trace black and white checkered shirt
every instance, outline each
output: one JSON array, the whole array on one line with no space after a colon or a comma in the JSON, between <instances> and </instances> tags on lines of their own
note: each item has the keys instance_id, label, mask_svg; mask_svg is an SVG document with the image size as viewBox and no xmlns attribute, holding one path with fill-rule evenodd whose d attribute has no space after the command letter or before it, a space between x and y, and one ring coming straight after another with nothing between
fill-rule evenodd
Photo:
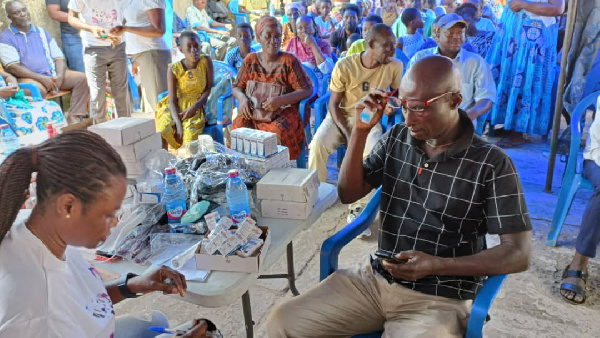
<instances>
[{"instance_id":1,"label":"black and white checkered shirt","mask_svg":"<svg viewBox=\"0 0 600 338\"><path fill-rule=\"evenodd\" d=\"M383 136L363 164L366 180L375 188L382 186L380 211L382 224L379 234L379 248L395 254L407 250L415 250L442 257L457 257L471 255L485 249L485 234L506 234L532 230L531 224L520 180L513 162L503 150L484 141L474 133L473 124L465 113L461 111L460 118L463 136L445 152L431 159L418 147L421 141L412 138L408 128L403 124L397 124ZM428 276L414 282L392 278L382 267L379 260L373 260L373 268L389 280L424 293L458 299L474 299L482 284L482 277L458 276Z\"/></svg>"}]
</instances>

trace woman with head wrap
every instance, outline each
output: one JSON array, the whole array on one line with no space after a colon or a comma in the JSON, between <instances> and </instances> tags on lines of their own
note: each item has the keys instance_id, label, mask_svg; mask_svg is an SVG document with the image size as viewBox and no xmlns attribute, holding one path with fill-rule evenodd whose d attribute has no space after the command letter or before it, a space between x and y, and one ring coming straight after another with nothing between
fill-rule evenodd
<instances>
[{"instance_id":1,"label":"woman with head wrap","mask_svg":"<svg viewBox=\"0 0 600 338\"><path fill-rule=\"evenodd\" d=\"M291 159L298 159L305 138L303 124L298 110L300 101L310 96L312 92L312 84L301 63L295 56L281 51L281 27L276 18L268 16L262 16L256 24L256 38L262 47L262 51L257 53L251 53L247 55L234 83L233 95L239 102L239 113L232 125L232 129L244 127L277 133L278 144L288 147Z\"/></svg>"},{"instance_id":2,"label":"woman with head wrap","mask_svg":"<svg viewBox=\"0 0 600 338\"><path fill-rule=\"evenodd\" d=\"M299 2L293 2L285 5L285 13L289 22L284 23L282 29L282 44L281 42L282 49L286 49L287 45L292 38L296 36L296 23L297 19L301 16L302 8L302 4Z\"/></svg>"}]
</instances>

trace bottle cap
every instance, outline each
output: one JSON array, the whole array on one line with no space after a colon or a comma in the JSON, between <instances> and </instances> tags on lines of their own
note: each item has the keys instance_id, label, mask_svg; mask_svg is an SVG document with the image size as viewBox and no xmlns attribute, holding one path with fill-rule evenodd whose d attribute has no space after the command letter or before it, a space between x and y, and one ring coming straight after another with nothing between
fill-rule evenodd
<instances>
[{"instance_id":1,"label":"bottle cap","mask_svg":"<svg viewBox=\"0 0 600 338\"><path fill-rule=\"evenodd\" d=\"M232 170L229 170L228 175L229 178L239 177L239 173L238 170L234 169L230 169Z\"/></svg>"},{"instance_id":2,"label":"bottle cap","mask_svg":"<svg viewBox=\"0 0 600 338\"><path fill-rule=\"evenodd\" d=\"M0 130L9 128L9 125L7 124L1 124L0 126Z\"/></svg>"},{"instance_id":3,"label":"bottle cap","mask_svg":"<svg viewBox=\"0 0 600 338\"><path fill-rule=\"evenodd\" d=\"M176 172L176 168L166 168L165 170L165 174L167 175L172 174L176 174L177 170Z\"/></svg>"}]
</instances>

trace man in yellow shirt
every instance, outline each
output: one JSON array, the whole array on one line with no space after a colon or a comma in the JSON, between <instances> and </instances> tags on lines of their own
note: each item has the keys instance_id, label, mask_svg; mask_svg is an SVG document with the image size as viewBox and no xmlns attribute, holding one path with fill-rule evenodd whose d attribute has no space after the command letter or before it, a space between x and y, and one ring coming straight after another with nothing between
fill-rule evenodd
<instances>
[{"instance_id":1,"label":"man in yellow shirt","mask_svg":"<svg viewBox=\"0 0 600 338\"><path fill-rule=\"evenodd\" d=\"M395 37L389 26L380 23L373 26L369 31L366 37L367 48L365 52L347 57L339 60L333 72L330 85L331 97L329 104L329 113L318 129L309 147L309 169L317 169L320 181L325 182L327 178L327 162L329 155L335 151L340 144L347 144L355 122L355 104L373 89L393 90L399 87L403 70L403 64L394 58L395 54ZM364 152L365 156L369 154L374 145L382 137L382 130L381 125L377 125L370 132Z\"/></svg>"},{"instance_id":2,"label":"man in yellow shirt","mask_svg":"<svg viewBox=\"0 0 600 338\"><path fill-rule=\"evenodd\" d=\"M362 29L362 36L366 38L368 31L376 24L380 24L384 22L381 17L377 15L371 15L366 17L363 24ZM350 46L347 52L346 56L349 56L353 54L358 54L366 50L366 42L364 38L356 41Z\"/></svg>"}]
</instances>

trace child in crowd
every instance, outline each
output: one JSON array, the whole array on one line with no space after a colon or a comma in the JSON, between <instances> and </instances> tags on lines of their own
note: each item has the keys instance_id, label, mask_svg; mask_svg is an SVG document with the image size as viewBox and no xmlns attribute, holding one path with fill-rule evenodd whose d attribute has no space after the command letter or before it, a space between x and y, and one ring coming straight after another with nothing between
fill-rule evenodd
<instances>
[{"instance_id":1,"label":"child in crowd","mask_svg":"<svg viewBox=\"0 0 600 338\"><path fill-rule=\"evenodd\" d=\"M254 37L253 34L253 30L250 24L244 22L237 25L236 34L236 39L238 46L234 48L227 53L225 57L224 62L229 64L237 70L240 68L243 63L244 59L248 54L252 52L258 51L252 48L251 44Z\"/></svg>"},{"instance_id":2,"label":"child in crowd","mask_svg":"<svg viewBox=\"0 0 600 338\"><path fill-rule=\"evenodd\" d=\"M201 44L198 36L194 31L186 30L179 37L179 49L186 57L182 60L170 65L170 70L167 74L168 90L168 95L158 103L156 121L157 129L162 135L164 142L176 149L186 143L196 140L203 131L205 124L205 114L204 109L213 84L213 68L211 58L201 54Z\"/></svg>"},{"instance_id":3,"label":"child in crowd","mask_svg":"<svg viewBox=\"0 0 600 338\"><path fill-rule=\"evenodd\" d=\"M332 8L332 4L331 0L321 0L318 7L320 15L315 18L315 22L319 30L320 37L324 39L328 39L335 29L335 22L330 15L331 10Z\"/></svg>"},{"instance_id":4,"label":"child in crowd","mask_svg":"<svg viewBox=\"0 0 600 338\"><path fill-rule=\"evenodd\" d=\"M397 47L403 51L409 59L418 51L419 51L424 43L431 39L424 36L421 32L424 25L420 11L414 8L408 8L403 11L401 18L402 22L407 28L407 34L398 38Z\"/></svg>"},{"instance_id":5,"label":"child in crowd","mask_svg":"<svg viewBox=\"0 0 600 338\"><path fill-rule=\"evenodd\" d=\"M352 46L353 43L360 39L360 35L358 33L354 33L350 35L347 40L347 46ZM347 53L347 51L345 51L339 56L341 57L345 57Z\"/></svg>"}]
</instances>

